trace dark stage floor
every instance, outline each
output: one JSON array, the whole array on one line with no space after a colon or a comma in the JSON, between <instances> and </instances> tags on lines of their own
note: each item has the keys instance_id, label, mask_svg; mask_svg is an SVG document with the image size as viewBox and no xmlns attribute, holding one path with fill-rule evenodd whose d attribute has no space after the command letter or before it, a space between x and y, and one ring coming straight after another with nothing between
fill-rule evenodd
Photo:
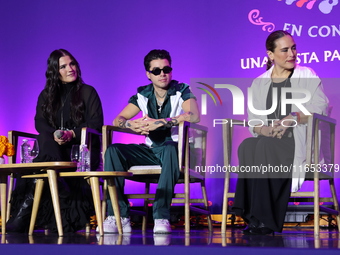
<instances>
[{"instance_id":1,"label":"dark stage floor","mask_svg":"<svg viewBox=\"0 0 340 255\"><path fill-rule=\"evenodd\" d=\"M238 254L298 254L320 254L321 250L329 254L335 253L340 254L340 237L337 230L321 229L320 238L314 238L313 228L285 228L282 233L277 233L273 236L247 236L243 235L240 228L227 228L227 232L225 236L221 235L220 228L215 226L213 233L209 233L207 229L192 230L190 234L185 234L183 228L178 228L174 229L172 234L168 235L162 234L154 235L151 229L144 233L140 230L134 230L131 235L107 234L101 237L93 231L89 234L82 232L70 234L66 234L62 237L58 237L56 233L45 234L44 231L35 231L33 237L26 234L9 234L1 236L1 243L0 248L1 254L30 254L40 252L51 255L54 254L89 254L93 253L106 254L117 252L144 254L156 252L159 248L154 246L162 247L161 254L169 254L176 255L173 253L200 254L219 254L222 252L234 252Z\"/></svg>"}]
</instances>

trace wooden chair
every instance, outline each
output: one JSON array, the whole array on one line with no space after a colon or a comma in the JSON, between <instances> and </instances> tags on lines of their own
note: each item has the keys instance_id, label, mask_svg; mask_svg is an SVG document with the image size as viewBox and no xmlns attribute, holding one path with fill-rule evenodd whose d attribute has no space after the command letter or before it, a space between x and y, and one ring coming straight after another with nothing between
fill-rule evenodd
<instances>
[{"instance_id":1,"label":"wooden chair","mask_svg":"<svg viewBox=\"0 0 340 255\"><path fill-rule=\"evenodd\" d=\"M334 170L335 166L334 162L335 132L336 120L329 117L314 113L309 117L307 125L307 144L306 167L306 181L314 181L314 186L312 191L306 192L292 192L290 201L299 202L314 202L314 233L317 237L319 234L319 223L320 211L326 212L327 214L336 215L337 222L339 231L340 231L340 226L339 205L334 184ZM231 161L232 142L234 130L234 125L244 125L244 122L230 119L226 119L226 124L223 125L223 139L224 161L224 165L230 165ZM231 192L229 183L230 179L230 173L227 172L225 178L222 214L221 234L226 232L226 227L228 203L228 199L234 197L235 193ZM333 197L320 197L320 181L325 181L329 186L332 196ZM328 173L327 174L316 171L313 172L313 168L316 169L320 166L320 153L323 153L324 156L329 155L329 157L324 157L326 161L322 165L328 168L323 170ZM320 202L332 202L334 209L331 209L320 205ZM320 142L320 137L323 136L322 145ZM233 122L233 126L229 124Z\"/></svg>"},{"instance_id":2,"label":"wooden chair","mask_svg":"<svg viewBox=\"0 0 340 255\"><path fill-rule=\"evenodd\" d=\"M205 179L204 173L199 173L190 168L190 163L198 165L205 166L206 158L206 150L207 128L200 125L187 122L182 122L178 127L178 150L179 164L181 175L178 183L184 184L184 193L176 193L173 198L172 203L184 203L185 207L185 232L190 232L190 210L195 211L201 214L207 215L209 231L212 231L211 217L208 207L208 201L206 192ZM143 215L142 230L146 231L148 204L153 202L154 196L156 194L150 194L150 183L158 183L158 178L162 170L161 166L153 166L134 166L129 169L128 172L133 174L133 176L127 179L145 183L145 192L142 194L127 194L128 199L134 199L139 198L144 199L144 211L138 214ZM126 133L136 135L141 135L128 129L123 129L112 126L103 126L103 156L106 150L106 149L112 142L113 136L118 133ZM199 183L201 187L203 198L199 199L190 198L190 183ZM203 203L205 210L191 205L191 203ZM106 204L105 193L104 191L103 208L103 212L105 212ZM193 153L199 153L196 157L197 161L193 163ZM189 138L192 134L194 136ZM189 160L191 154L191 160Z\"/></svg>"}]
</instances>

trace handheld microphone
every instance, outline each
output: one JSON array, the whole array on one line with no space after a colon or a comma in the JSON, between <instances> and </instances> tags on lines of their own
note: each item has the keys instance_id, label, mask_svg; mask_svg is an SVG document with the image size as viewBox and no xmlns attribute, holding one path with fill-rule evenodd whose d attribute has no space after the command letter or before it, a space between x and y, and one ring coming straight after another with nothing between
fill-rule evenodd
<instances>
[{"instance_id":1,"label":"handheld microphone","mask_svg":"<svg viewBox=\"0 0 340 255\"><path fill-rule=\"evenodd\" d=\"M62 138L63 134L64 136L64 131L60 130L56 130L54 133L54 137L55 135L58 139Z\"/></svg>"}]
</instances>

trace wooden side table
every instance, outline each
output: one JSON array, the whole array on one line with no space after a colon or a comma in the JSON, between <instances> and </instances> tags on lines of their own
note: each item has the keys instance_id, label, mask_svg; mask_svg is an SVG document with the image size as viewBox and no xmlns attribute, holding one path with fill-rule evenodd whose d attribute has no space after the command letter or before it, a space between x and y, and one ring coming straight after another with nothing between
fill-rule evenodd
<instances>
[{"instance_id":1,"label":"wooden side table","mask_svg":"<svg viewBox=\"0 0 340 255\"><path fill-rule=\"evenodd\" d=\"M57 174L57 170L65 168L75 168L77 163L69 162L38 162L36 163L32 163L10 164L4 164L0 165L0 182L1 204L2 231L2 235L6 235L6 223L8 219L6 218L7 204L7 182L8 176L13 173L20 174L31 174L35 172L47 171L50 187L52 191L58 188L55 186ZM52 197L52 200L55 212L58 211L60 212L60 207L58 195L54 197ZM56 217L58 233L60 229L62 235L62 227L61 218Z\"/></svg>"},{"instance_id":2,"label":"wooden side table","mask_svg":"<svg viewBox=\"0 0 340 255\"><path fill-rule=\"evenodd\" d=\"M112 203L113 210L116 218L120 220L120 213L116 189L115 180L113 180L117 177L128 177L134 174L127 172L96 171L84 172L62 172L56 173L55 170L53 174L47 170L47 173L41 174L24 175L22 178L33 178L37 179L33 205L32 212L31 220L29 230L29 235L33 234L34 227L36 220L38 210L43 188L45 178L48 178L50 184L50 188L51 194L53 200L59 200L58 190L57 185L57 176L65 178L70 177L84 178L88 178L90 182L95 210L98 224L99 232L101 236L104 234L103 229L103 221L101 203L100 197L99 178L107 179L108 183L108 188ZM58 234L61 236L63 235L63 231L61 222L61 218L60 207L55 207L54 210L56 217L60 221L57 221ZM119 234L123 234L122 229L121 221L117 219L117 226ZM58 226L58 222L60 222L60 226Z\"/></svg>"}]
</instances>

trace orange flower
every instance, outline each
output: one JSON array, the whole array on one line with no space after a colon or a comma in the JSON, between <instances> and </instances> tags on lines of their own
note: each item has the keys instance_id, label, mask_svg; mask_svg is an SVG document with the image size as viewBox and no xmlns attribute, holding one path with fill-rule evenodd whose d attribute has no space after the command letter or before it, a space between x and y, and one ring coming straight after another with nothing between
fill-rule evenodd
<instances>
[{"instance_id":1,"label":"orange flower","mask_svg":"<svg viewBox=\"0 0 340 255\"><path fill-rule=\"evenodd\" d=\"M4 136L0 136L0 157L2 157L4 155L9 156L13 156L14 154L14 146L10 143L8 141L7 137Z\"/></svg>"}]
</instances>

